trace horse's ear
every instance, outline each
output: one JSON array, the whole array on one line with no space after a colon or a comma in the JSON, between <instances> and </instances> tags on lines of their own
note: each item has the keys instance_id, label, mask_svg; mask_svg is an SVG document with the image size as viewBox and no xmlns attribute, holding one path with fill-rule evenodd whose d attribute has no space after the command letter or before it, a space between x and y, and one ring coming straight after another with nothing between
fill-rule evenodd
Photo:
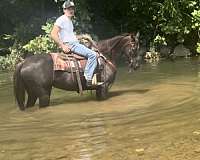
<instances>
[{"instance_id":1,"label":"horse's ear","mask_svg":"<svg viewBox=\"0 0 200 160\"><path fill-rule=\"evenodd\" d=\"M136 35L136 39L139 39L140 34L139 30Z\"/></svg>"}]
</instances>

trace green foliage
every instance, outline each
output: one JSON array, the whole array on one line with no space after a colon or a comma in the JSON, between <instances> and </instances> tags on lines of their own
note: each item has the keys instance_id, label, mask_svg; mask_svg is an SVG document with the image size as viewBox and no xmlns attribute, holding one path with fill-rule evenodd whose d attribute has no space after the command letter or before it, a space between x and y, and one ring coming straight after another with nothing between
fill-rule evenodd
<instances>
[{"instance_id":1,"label":"green foliage","mask_svg":"<svg viewBox=\"0 0 200 160\"><path fill-rule=\"evenodd\" d=\"M47 21L45 25L42 26L42 30L46 33L44 35L40 35L36 37L28 43L27 44L23 46L23 49L28 52L30 52L34 54L40 54L52 52L56 50L57 48L56 44L54 42L51 38L50 36L49 36L53 26L53 22L54 21L51 20Z\"/></svg>"},{"instance_id":2,"label":"green foliage","mask_svg":"<svg viewBox=\"0 0 200 160\"><path fill-rule=\"evenodd\" d=\"M196 48L197 53L199 53L200 55L200 43L197 43L197 50Z\"/></svg>"},{"instance_id":3,"label":"green foliage","mask_svg":"<svg viewBox=\"0 0 200 160\"><path fill-rule=\"evenodd\" d=\"M14 31L14 35L13 35L15 38L15 43L19 43L23 45L23 44L27 43L30 39L38 35L41 31L39 27L37 26L41 26L42 21L40 20L42 19L36 18L32 18L29 23L23 24L25 23L20 23L15 27Z\"/></svg>"},{"instance_id":4,"label":"green foliage","mask_svg":"<svg viewBox=\"0 0 200 160\"><path fill-rule=\"evenodd\" d=\"M24 46L23 47L25 50L34 54L39 54L48 53L54 50L56 46L55 45L54 43L48 35L41 35L32 40L27 44Z\"/></svg>"},{"instance_id":5,"label":"green foliage","mask_svg":"<svg viewBox=\"0 0 200 160\"><path fill-rule=\"evenodd\" d=\"M154 40L154 44L165 45L167 45L165 37L163 37L158 34L155 38Z\"/></svg>"},{"instance_id":6,"label":"green foliage","mask_svg":"<svg viewBox=\"0 0 200 160\"><path fill-rule=\"evenodd\" d=\"M197 29L200 30L200 9L198 10L194 10L192 13L193 18L192 16L192 23L193 21L192 27L193 29Z\"/></svg>"},{"instance_id":7,"label":"green foliage","mask_svg":"<svg viewBox=\"0 0 200 160\"><path fill-rule=\"evenodd\" d=\"M123 1L119 0L74 0L76 8L74 23L77 34L88 33L91 35L98 33L98 37L107 37L125 32L133 32L140 31L141 35L141 38L147 41L148 45L155 49L155 47L161 44L173 45L179 43L186 43L188 37L197 37L190 39L193 49L196 47L196 51L200 53L200 32L200 5L199 0L138 0L127 0ZM0 57L0 64L1 68L11 68L14 66L15 62L24 52L41 53L48 53L57 50L56 44L51 39L49 35L53 25L53 21L49 21L43 26L41 31L41 26L47 17L52 15L58 17L62 12L62 5L65 0L56 0L52 1L42 0L41 1L27 0L23 1L19 0L5 1L7 0L1 0L0 5L0 45L4 48L9 45L10 46L11 54L4 57ZM57 11L60 11L59 15Z\"/></svg>"},{"instance_id":8,"label":"green foliage","mask_svg":"<svg viewBox=\"0 0 200 160\"><path fill-rule=\"evenodd\" d=\"M19 49L15 48L10 48L11 54L9 54L5 56L0 56L0 70L9 70L9 71L14 69L17 62L21 59L21 55L22 53L18 51L21 49L17 48Z\"/></svg>"},{"instance_id":9,"label":"green foliage","mask_svg":"<svg viewBox=\"0 0 200 160\"><path fill-rule=\"evenodd\" d=\"M78 1L77 1L75 5L76 5L76 15L74 21L74 25L76 29L77 34L87 33L91 33L92 26L91 23L91 13L88 12L88 6L87 2L82 0L82 1L80 0Z\"/></svg>"},{"instance_id":10,"label":"green foliage","mask_svg":"<svg viewBox=\"0 0 200 160\"><path fill-rule=\"evenodd\" d=\"M155 37L153 37L154 41L154 43L157 36L158 35L163 35L161 36L166 38L165 39L168 45L172 45L172 43L176 44L177 43L183 43L185 40L186 35L190 34L193 30L199 30L200 22L199 6L200 4L198 3L194 0L189 1L187 0L164 0L163 2L159 2L159 1L151 3L157 8L157 12L154 8L152 23L155 27L154 33Z\"/></svg>"},{"instance_id":11,"label":"green foliage","mask_svg":"<svg viewBox=\"0 0 200 160\"><path fill-rule=\"evenodd\" d=\"M195 0L143 0L145 1L137 0L122 1L118 0L110 0L108 1L104 0L100 1L96 0L88 0L90 5L92 4L91 8L94 13L99 14L109 19L112 24L118 29L118 32L134 32L139 30L142 38L146 40L148 44L157 43L153 47L159 43L163 43L159 36L163 37L168 45L172 45L177 43L181 43L185 42L185 37L193 31L196 30L198 31L199 21L199 15L200 3ZM197 41L194 38L193 41Z\"/></svg>"},{"instance_id":12,"label":"green foliage","mask_svg":"<svg viewBox=\"0 0 200 160\"><path fill-rule=\"evenodd\" d=\"M36 37L32 40L27 43L27 44L23 46L19 43L16 41L12 47L10 47L11 54L4 56L6 57L1 56L0 59L0 69L3 70L10 70L14 69L15 64L20 60L23 54L27 52L35 54L39 54L51 52L57 49L56 45L49 36L49 34L53 26L53 21L49 20L50 21L47 21L45 25L42 26L42 30L46 33L44 35L40 35ZM10 35L5 35L4 39L14 39L15 37L16 36Z\"/></svg>"},{"instance_id":13,"label":"green foliage","mask_svg":"<svg viewBox=\"0 0 200 160\"><path fill-rule=\"evenodd\" d=\"M199 53L200 55L200 6L198 10L194 10L192 13L193 18L192 19L193 25L192 23L192 28L197 30L198 31L199 41L197 44L197 48L196 49L197 53Z\"/></svg>"},{"instance_id":14,"label":"green foliage","mask_svg":"<svg viewBox=\"0 0 200 160\"><path fill-rule=\"evenodd\" d=\"M5 40L11 44L14 45L18 44L23 45L27 43L29 41L34 37L36 37L40 32L41 34L41 29L38 29L38 26L41 26L41 20L37 18L34 18L30 20L30 23L26 23L26 24L21 22L15 26L13 34L4 34L2 35L2 39Z\"/></svg>"}]
</instances>

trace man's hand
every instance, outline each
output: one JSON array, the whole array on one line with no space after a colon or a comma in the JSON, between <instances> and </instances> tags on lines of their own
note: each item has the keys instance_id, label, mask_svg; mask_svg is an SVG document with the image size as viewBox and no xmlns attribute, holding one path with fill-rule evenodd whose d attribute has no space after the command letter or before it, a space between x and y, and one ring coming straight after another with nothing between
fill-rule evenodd
<instances>
[{"instance_id":1,"label":"man's hand","mask_svg":"<svg viewBox=\"0 0 200 160\"><path fill-rule=\"evenodd\" d=\"M66 44L61 44L61 46L60 46L64 53L69 53L71 50L70 46Z\"/></svg>"}]
</instances>

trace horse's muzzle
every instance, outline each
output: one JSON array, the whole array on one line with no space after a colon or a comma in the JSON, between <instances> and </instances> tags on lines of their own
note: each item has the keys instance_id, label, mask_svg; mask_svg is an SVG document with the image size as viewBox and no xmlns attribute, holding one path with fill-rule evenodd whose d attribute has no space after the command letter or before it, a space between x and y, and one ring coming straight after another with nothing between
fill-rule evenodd
<instances>
[{"instance_id":1,"label":"horse's muzzle","mask_svg":"<svg viewBox=\"0 0 200 160\"><path fill-rule=\"evenodd\" d=\"M136 70L140 67L140 63L136 61L137 62L132 61L129 63L129 67L128 72L131 73L135 70Z\"/></svg>"}]
</instances>

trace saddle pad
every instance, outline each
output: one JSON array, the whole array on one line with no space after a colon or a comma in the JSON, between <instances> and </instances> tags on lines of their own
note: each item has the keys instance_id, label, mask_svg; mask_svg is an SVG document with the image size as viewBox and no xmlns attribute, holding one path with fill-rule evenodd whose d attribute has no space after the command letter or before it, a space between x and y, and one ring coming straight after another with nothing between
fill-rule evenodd
<instances>
[{"instance_id":1,"label":"saddle pad","mask_svg":"<svg viewBox=\"0 0 200 160\"><path fill-rule=\"evenodd\" d=\"M63 60L59 54L61 53L50 53L51 56L53 61L54 67L54 69L55 71L60 70L69 72L73 71L74 73L76 70L75 66L76 66L74 61L69 59L70 60L64 59ZM83 72L86 64L86 61L88 60L84 59L79 60L75 59L78 63L79 71Z\"/></svg>"}]
</instances>

